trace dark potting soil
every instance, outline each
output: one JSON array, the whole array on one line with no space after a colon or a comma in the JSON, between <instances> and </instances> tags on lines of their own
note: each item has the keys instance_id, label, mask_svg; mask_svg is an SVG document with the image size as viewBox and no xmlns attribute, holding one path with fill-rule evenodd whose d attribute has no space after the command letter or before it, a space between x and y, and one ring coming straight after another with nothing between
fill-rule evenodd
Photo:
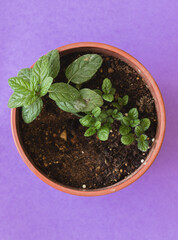
<instances>
[{"instance_id":1,"label":"dark potting soil","mask_svg":"<svg viewBox=\"0 0 178 240\"><path fill-rule=\"evenodd\" d=\"M77 117L69 113L61 111L54 102L46 96L43 99L44 105L43 110L36 120L29 124L25 124L22 119L20 114L20 125L19 129L23 146L30 157L32 162L41 172L54 181L65 185L77 188L96 189L112 185L125 178L137 169L144 161L148 154L149 150L145 153L138 150L136 140L131 146L126 146L121 144L119 132L119 122L115 121L108 141L104 142L100 141L95 135L91 137L84 137L85 127L81 126ZM125 94L129 95L129 103L122 111L126 113L133 107L138 107L140 118L148 117L151 121L151 125L149 129L146 133L149 138L149 145L151 149L156 132L157 124L157 117L155 107L154 100L149 90L136 71L120 60L116 58L103 56L103 62L102 66L92 79L83 85L83 87L90 87L91 89L100 88L104 78L108 78L112 81L113 85L117 90L117 92L122 98ZM84 53L74 53L61 57L61 70L54 82L62 81L67 82L64 72L66 68L71 62Z\"/></svg>"}]
</instances>

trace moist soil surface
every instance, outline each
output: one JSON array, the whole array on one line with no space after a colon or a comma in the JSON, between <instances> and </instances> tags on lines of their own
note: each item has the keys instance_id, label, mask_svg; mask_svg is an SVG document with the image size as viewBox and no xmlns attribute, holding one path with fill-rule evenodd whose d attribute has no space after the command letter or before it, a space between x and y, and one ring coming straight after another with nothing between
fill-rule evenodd
<instances>
[{"instance_id":1,"label":"moist soil surface","mask_svg":"<svg viewBox=\"0 0 178 240\"><path fill-rule=\"evenodd\" d=\"M120 139L121 137L118 131L120 125L119 121L115 121L108 141L104 142L100 141L95 135L91 137L84 137L85 127L81 126L77 117L69 113L61 111L54 102L46 96L43 98L44 106L41 113L36 120L29 124L25 124L21 117L21 111L19 111L20 124L19 128L22 144L25 150L30 157L31 161L37 169L50 179L63 185L81 189L96 189L112 185L125 178L137 169L144 161L149 152L144 153L138 150L136 140L132 145L128 146L122 145ZM136 71L120 60L116 58L108 56L103 56L103 62L102 66L91 80L81 86L88 87L92 89L101 88L102 81L106 77L110 79L118 94L122 97L126 94L129 95L129 104L122 109L123 114L128 112L130 108L137 107L139 114L139 118L148 117L151 121L151 125L146 133L149 138L149 145L151 149L156 132L157 124L157 117L155 107L154 100L149 90ZM61 57L61 70L54 82L62 81L67 82L64 72L67 66L74 60L85 53L70 53L65 56Z\"/></svg>"}]
</instances>

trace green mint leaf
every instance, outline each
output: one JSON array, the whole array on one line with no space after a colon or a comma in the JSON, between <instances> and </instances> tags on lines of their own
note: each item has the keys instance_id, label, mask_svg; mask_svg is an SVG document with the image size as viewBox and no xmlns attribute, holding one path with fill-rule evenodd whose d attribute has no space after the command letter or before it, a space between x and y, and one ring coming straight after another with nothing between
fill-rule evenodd
<instances>
[{"instance_id":1,"label":"green mint leaf","mask_svg":"<svg viewBox=\"0 0 178 240\"><path fill-rule=\"evenodd\" d=\"M40 87L39 86L38 79L32 75L30 81L30 90L32 91L39 92Z\"/></svg>"},{"instance_id":2,"label":"green mint leaf","mask_svg":"<svg viewBox=\"0 0 178 240\"><path fill-rule=\"evenodd\" d=\"M8 103L8 107L11 108L15 108L23 106L24 101L26 97L27 96L17 93L14 92L9 99Z\"/></svg>"},{"instance_id":3,"label":"green mint leaf","mask_svg":"<svg viewBox=\"0 0 178 240\"><path fill-rule=\"evenodd\" d=\"M109 128L110 131L112 128L111 123L108 122L104 124L103 127L105 127Z\"/></svg>"},{"instance_id":4,"label":"green mint leaf","mask_svg":"<svg viewBox=\"0 0 178 240\"><path fill-rule=\"evenodd\" d=\"M82 109L82 112L86 112L91 111L96 107L101 107L103 105L103 101L101 96L96 93L96 92L91 90L87 88L84 88L79 91L84 101L85 101L86 107Z\"/></svg>"},{"instance_id":5,"label":"green mint leaf","mask_svg":"<svg viewBox=\"0 0 178 240\"><path fill-rule=\"evenodd\" d=\"M96 54L86 54L78 58L67 67L65 74L68 80L69 83L70 81L76 84L80 84L85 82L91 79L100 67L102 64L102 57Z\"/></svg>"},{"instance_id":6,"label":"green mint leaf","mask_svg":"<svg viewBox=\"0 0 178 240\"><path fill-rule=\"evenodd\" d=\"M27 107L22 107L22 117L25 123L30 123L34 120L35 120L38 115L39 115L41 111L43 106L43 102L42 102L41 98L38 98L34 103Z\"/></svg>"},{"instance_id":7,"label":"green mint leaf","mask_svg":"<svg viewBox=\"0 0 178 240\"><path fill-rule=\"evenodd\" d=\"M122 98L123 102L122 100L124 106L128 104L129 97L130 96L126 95Z\"/></svg>"},{"instance_id":8,"label":"green mint leaf","mask_svg":"<svg viewBox=\"0 0 178 240\"><path fill-rule=\"evenodd\" d=\"M82 112L82 111L84 107L85 109L86 105L83 99L79 98L80 99L77 99L71 102L62 102L56 101L57 106L63 110L63 111L70 112L76 115L76 112ZM77 116L79 116L78 114Z\"/></svg>"},{"instance_id":9,"label":"green mint leaf","mask_svg":"<svg viewBox=\"0 0 178 240\"><path fill-rule=\"evenodd\" d=\"M8 81L8 82L10 86L14 91L14 92L25 95L25 94L29 94L30 92L30 82L20 77L12 77L14 78L10 78Z\"/></svg>"},{"instance_id":10,"label":"green mint leaf","mask_svg":"<svg viewBox=\"0 0 178 240\"><path fill-rule=\"evenodd\" d=\"M118 101L117 105L114 105L120 110L121 110L123 106L123 99L120 97L118 97Z\"/></svg>"},{"instance_id":11,"label":"green mint leaf","mask_svg":"<svg viewBox=\"0 0 178 240\"><path fill-rule=\"evenodd\" d=\"M138 145L137 145L139 150L143 152L146 152L148 150L149 144L147 140L141 141L142 140L138 140Z\"/></svg>"},{"instance_id":12,"label":"green mint leaf","mask_svg":"<svg viewBox=\"0 0 178 240\"><path fill-rule=\"evenodd\" d=\"M94 89L93 91L100 95L101 97L102 95L102 91L98 89Z\"/></svg>"},{"instance_id":13,"label":"green mint leaf","mask_svg":"<svg viewBox=\"0 0 178 240\"><path fill-rule=\"evenodd\" d=\"M65 83L61 83L63 82L59 83L56 83L52 84L49 90L49 97L55 101L62 102L69 102L74 100L80 97L80 95L79 91L75 88Z\"/></svg>"},{"instance_id":14,"label":"green mint leaf","mask_svg":"<svg viewBox=\"0 0 178 240\"><path fill-rule=\"evenodd\" d=\"M105 112L108 116L112 115L113 111L114 110L110 109Z\"/></svg>"},{"instance_id":15,"label":"green mint leaf","mask_svg":"<svg viewBox=\"0 0 178 240\"><path fill-rule=\"evenodd\" d=\"M111 81L107 78L106 77L103 81L102 86L102 90L106 95L109 94L112 87L112 85Z\"/></svg>"},{"instance_id":16,"label":"green mint leaf","mask_svg":"<svg viewBox=\"0 0 178 240\"><path fill-rule=\"evenodd\" d=\"M135 120L133 119L138 119L138 112L137 108L132 108L132 110L131 108L128 114L128 116L131 118L129 119Z\"/></svg>"},{"instance_id":17,"label":"green mint leaf","mask_svg":"<svg viewBox=\"0 0 178 240\"><path fill-rule=\"evenodd\" d=\"M107 122L112 124L114 121L112 117L109 117L107 120Z\"/></svg>"},{"instance_id":18,"label":"green mint leaf","mask_svg":"<svg viewBox=\"0 0 178 240\"><path fill-rule=\"evenodd\" d=\"M114 95L116 91L116 89L115 88L111 88L110 93L110 94Z\"/></svg>"},{"instance_id":19,"label":"green mint leaf","mask_svg":"<svg viewBox=\"0 0 178 240\"><path fill-rule=\"evenodd\" d=\"M118 108L116 109L120 110L120 107L118 103L114 102L112 103L113 107Z\"/></svg>"},{"instance_id":20,"label":"green mint leaf","mask_svg":"<svg viewBox=\"0 0 178 240\"><path fill-rule=\"evenodd\" d=\"M151 123L149 119L148 118L144 118L143 120L142 118L140 124L143 130L145 131L149 129Z\"/></svg>"},{"instance_id":21,"label":"green mint leaf","mask_svg":"<svg viewBox=\"0 0 178 240\"><path fill-rule=\"evenodd\" d=\"M54 49L56 50L53 50L49 52L48 52L47 56L49 57L49 76L53 78L57 77L58 74L60 69L60 56L58 50Z\"/></svg>"},{"instance_id":22,"label":"green mint leaf","mask_svg":"<svg viewBox=\"0 0 178 240\"><path fill-rule=\"evenodd\" d=\"M78 112L85 112L83 110L87 105L84 100L80 97L80 98L77 99L72 102L74 107L76 108Z\"/></svg>"},{"instance_id":23,"label":"green mint leaf","mask_svg":"<svg viewBox=\"0 0 178 240\"><path fill-rule=\"evenodd\" d=\"M141 136L139 138L140 141L144 141L147 140L147 135L143 134L141 134Z\"/></svg>"},{"instance_id":24,"label":"green mint leaf","mask_svg":"<svg viewBox=\"0 0 178 240\"><path fill-rule=\"evenodd\" d=\"M94 117L98 117L101 113L101 108L99 107L95 107L92 111L92 113Z\"/></svg>"},{"instance_id":25,"label":"green mint leaf","mask_svg":"<svg viewBox=\"0 0 178 240\"><path fill-rule=\"evenodd\" d=\"M97 132L96 131L95 127L91 127L89 128L85 131L84 136L88 137L93 135Z\"/></svg>"},{"instance_id":26,"label":"green mint leaf","mask_svg":"<svg viewBox=\"0 0 178 240\"><path fill-rule=\"evenodd\" d=\"M102 126L98 131L97 134L98 138L102 141L107 141L109 137L109 133L110 131L109 127L105 125L106 126Z\"/></svg>"},{"instance_id":27,"label":"green mint leaf","mask_svg":"<svg viewBox=\"0 0 178 240\"><path fill-rule=\"evenodd\" d=\"M121 108L123 105L123 99L120 97L118 97L118 103Z\"/></svg>"},{"instance_id":28,"label":"green mint leaf","mask_svg":"<svg viewBox=\"0 0 178 240\"><path fill-rule=\"evenodd\" d=\"M61 109L66 112L69 112L74 114L78 116L80 116L75 113L82 111L81 110L85 105L85 104L79 101L75 100L72 102L63 102L55 101L57 106Z\"/></svg>"},{"instance_id":29,"label":"green mint leaf","mask_svg":"<svg viewBox=\"0 0 178 240\"><path fill-rule=\"evenodd\" d=\"M102 96L105 101L112 102L114 100L114 96L111 94L103 94L103 96Z\"/></svg>"},{"instance_id":30,"label":"green mint leaf","mask_svg":"<svg viewBox=\"0 0 178 240\"><path fill-rule=\"evenodd\" d=\"M118 112L117 108L116 110L115 108L113 111L113 114L117 114Z\"/></svg>"},{"instance_id":31,"label":"green mint leaf","mask_svg":"<svg viewBox=\"0 0 178 240\"><path fill-rule=\"evenodd\" d=\"M131 128L127 126L123 125L121 125L119 129L120 134L123 135L127 135L131 130Z\"/></svg>"},{"instance_id":32,"label":"green mint leaf","mask_svg":"<svg viewBox=\"0 0 178 240\"><path fill-rule=\"evenodd\" d=\"M130 126L130 117L128 117L124 116L122 119L122 124L127 125L125 126Z\"/></svg>"},{"instance_id":33,"label":"green mint leaf","mask_svg":"<svg viewBox=\"0 0 178 240\"><path fill-rule=\"evenodd\" d=\"M93 119L91 115L85 115L85 116L79 119L79 121L82 126L89 127L91 126L91 123Z\"/></svg>"},{"instance_id":34,"label":"green mint leaf","mask_svg":"<svg viewBox=\"0 0 178 240\"><path fill-rule=\"evenodd\" d=\"M40 57L39 59L34 65L32 69L32 74L37 80L39 85L40 84L41 84L45 78L49 76L49 72L50 68L49 63L49 57L45 55L45 56Z\"/></svg>"},{"instance_id":35,"label":"green mint leaf","mask_svg":"<svg viewBox=\"0 0 178 240\"><path fill-rule=\"evenodd\" d=\"M140 124L140 120L138 119L134 120L132 120L130 121L130 125L131 127L135 127Z\"/></svg>"},{"instance_id":36,"label":"green mint leaf","mask_svg":"<svg viewBox=\"0 0 178 240\"><path fill-rule=\"evenodd\" d=\"M57 106L64 111L67 112L73 113L78 112L74 106L71 102L65 102L55 101Z\"/></svg>"},{"instance_id":37,"label":"green mint leaf","mask_svg":"<svg viewBox=\"0 0 178 240\"><path fill-rule=\"evenodd\" d=\"M101 113L98 118L98 120L102 122L102 123L105 122L106 118L107 118L107 114L105 112L101 112Z\"/></svg>"},{"instance_id":38,"label":"green mint leaf","mask_svg":"<svg viewBox=\"0 0 178 240\"><path fill-rule=\"evenodd\" d=\"M101 122L100 121L96 121L94 125L94 126L97 130L100 129L101 125Z\"/></svg>"},{"instance_id":39,"label":"green mint leaf","mask_svg":"<svg viewBox=\"0 0 178 240\"><path fill-rule=\"evenodd\" d=\"M51 77L46 77L43 81L41 85L40 95L41 97L47 94L48 91L53 81L53 78Z\"/></svg>"},{"instance_id":40,"label":"green mint leaf","mask_svg":"<svg viewBox=\"0 0 178 240\"><path fill-rule=\"evenodd\" d=\"M135 133L138 138L143 132L144 132L141 126L139 125L140 126L136 126L135 129Z\"/></svg>"},{"instance_id":41,"label":"green mint leaf","mask_svg":"<svg viewBox=\"0 0 178 240\"><path fill-rule=\"evenodd\" d=\"M26 107L34 103L38 98L37 94L36 96L35 93L36 92L32 92L28 95L27 95L23 104L24 107Z\"/></svg>"},{"instance_id":42,"label":"green mint leaf","mask_svg":"<svg viewBox=\"0 0 178 240\"><path fill-rule=\"evenodd\" d=\"M127 135L125 135L121 137L121 140L122 144L127 145L129 145L133 143L135 139L134 136L134 134L130 133Z\"/></svg>"},{"instance_id":43,"label":"green mint leaf","mask_svg":"<svg viewBox=\"0 0 178 240\"><path fill-rule=\"evenodd\" d=\"M118 114L113 114L112 117L117 120L121 121L123 118L123 114L120 112L116 113Z\"/></svg>"},{"instance_id":44,"label":"green mint leaf","mask_svg":"<svg viewBox=\"0 0 178 240\"><path fill-rule=\"evenodd\" d=\"M32 69L30 68L23 68L25 69L21 69L18 73L18 77L20 77L24 79L25 80L30 81L30 80L32 73Z\"/></svg>"}]
</instances>

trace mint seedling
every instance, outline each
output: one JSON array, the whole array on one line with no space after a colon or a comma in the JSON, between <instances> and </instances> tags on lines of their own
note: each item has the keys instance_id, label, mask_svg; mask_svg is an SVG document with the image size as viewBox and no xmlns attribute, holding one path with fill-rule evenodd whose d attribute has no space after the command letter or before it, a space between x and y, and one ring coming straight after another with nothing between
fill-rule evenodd
<instances>
[{"instance_id":1,"label":"mint seedling","mask_svg":"<svg viewBox=\"0 0 178 240\"><path fill-rule=\"evenodd\" d=\"M147 138L148 138L146 134L145 136L145 131L149 129L151 123L149 119L147 118L145 118L140 121L140 125L138 125L135 129L135 133L137 137L136 139L138 143L138 149L144 152L147 151L147 150L149 146L149 142L148 144Z\"/></svg>"},{"instance_id":2,"label":"mint seedling","mask_svg":"<svg viewBox=\"0 0 178 240\"><path fill-rule=\"evenodd\" d=\"M118 100L118 102L114 102L112 105L114 106L112 107L118 108L116 109L120 110L125 106L128 104L129 97L127 96L129 95L125 95L123 98L119 97Z\"/></svg>"},{"instance_id":3,"label":"mint seedling","mask_svg":"<svg viewBox=\"0 0 178 240\"><path fill-rule=\"evenodd\" d=\"M43 106L43 97L49 93L49 98L55 101L57 106L64 111L69 112L79 117L79 121L83 127L87 127L84 136L89 137L95 134L102 141L107 141L114 121L120 121L120 126L118 130L121 136L121 142L125 145L130 145L136 140L138 145L138 149L146 152L149 146L145 131L150 127L150 120L146 118L140 120L138 110L135 108L130 109L128 113L123 114L121 110L128 104L129 98L128 94L122 97L119 96L116 101L115 91L109 78L105 78L100 89L81 88L83 83L91 79L102 65L102 58L97 54L86 54L78 58L68 66L65 72L66 82L53 83L53 79L57 76L60 70L60 58L58 50L52 50L47 55L40 57L38 61L35 63L33 68L25 68L19 71L18 76L9 79L8 82L10 86L14 91L9 100L8 105L9 108L13 108L22 107L22 118L26 123L30 123L35 120L42 110Z\"/></svg>"},{"instance_id":4,"label":"mint seedling","mask_svg":"<svg viewBox=\"0 0 178 240\"><path fill-rule=\"evenodd\" d=\"M104 93L102 96L105 101L112 102L114 99L114 95L116 91L116 89L112 88L112 86L111 81L107 78L105 78L102 85L102 89Z\"/></svg>"}]
</instances>

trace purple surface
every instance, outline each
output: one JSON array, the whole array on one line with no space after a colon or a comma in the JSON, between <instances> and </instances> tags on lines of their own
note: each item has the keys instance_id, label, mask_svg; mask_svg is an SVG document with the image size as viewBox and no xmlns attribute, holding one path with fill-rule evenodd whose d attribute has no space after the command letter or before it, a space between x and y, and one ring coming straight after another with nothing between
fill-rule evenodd
<instances>
[{"instance_id":1,"label":"purple surface","mask_svg":"<svg viewBox=\"0 0 178 240\"><path fill-rule=\"evenodd\" d=\"M111 0L77 0L73 1L63 0L18 1L0 0L0 7L1 11L0 18L0 67L1 77L0 100L1 104L0 117L1 121L0 130L0 240L32 240L36 239L51 240L61 239L66 240L70 239L93 240L119 239L128 240L178 240L178 155L177 151L178 143L177 133L178 99L177 95L178 89L178 62L177 58L178 48L177 40L178 36L178 4L177 0L148 1L138 0L127 1ZM19 69L31 66L37 58L54 48L70 43L80 41L93 41L107 43L122 49L134 56L145 65L155 78L162 92L167 112L167 130L162 148L154 164L139 180L123 190L113 194L94 198L72 196L58 191L48 186L39 179L29 170L20 157L13 142L10 126L10 110L6 107L11 91L7 83L8 78L16 75Z\"/></svg>"}]
</instances>

